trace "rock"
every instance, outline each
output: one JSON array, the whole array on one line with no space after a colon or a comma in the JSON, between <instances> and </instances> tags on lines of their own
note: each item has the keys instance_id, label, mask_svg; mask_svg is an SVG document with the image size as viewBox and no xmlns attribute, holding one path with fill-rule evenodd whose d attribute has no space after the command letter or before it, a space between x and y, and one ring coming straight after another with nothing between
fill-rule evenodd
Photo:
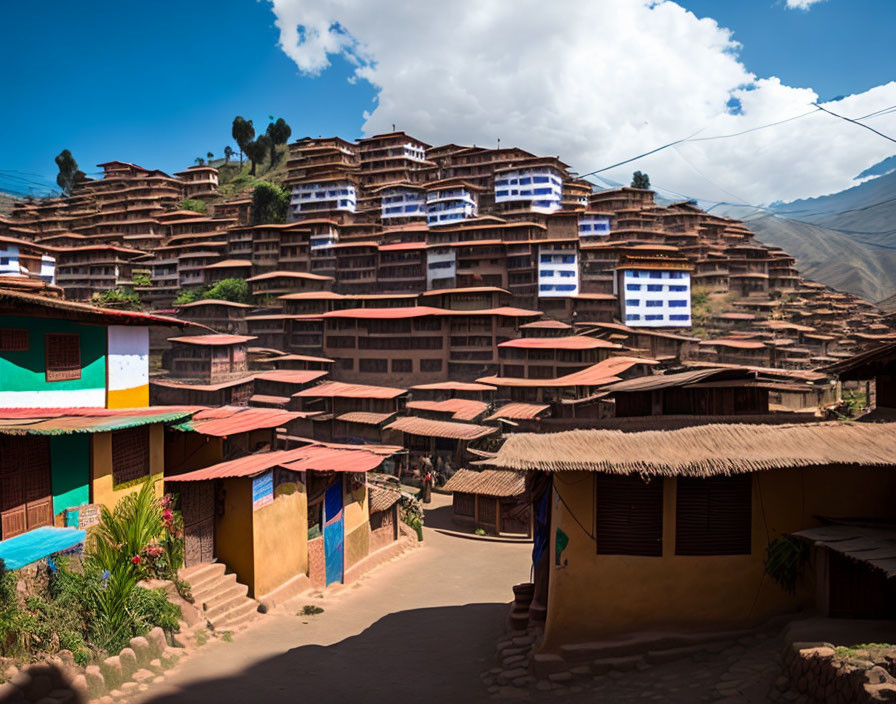
<instances>
[{"instance_id":1,"label":"rock","mask_svg":"<svg viewBox=\"0 0 896 704\"><path fill-rule=\"evenodd\" d=\"M82 701L86 700L89 695L89 689L85 674L77 674L72 680L70 687Z\"/></svg>"},{"instance_id":2,"label":"rock","mask_svg":"<svg viewBox=\"0 0 896 704\"><path fill-rule=\"evenodd\" d=\"M145 667L152 658L151 646L148 640L145 637L139 636L130 640L130 647L136 655L138 666Z\"/></svg>"},{"instance_id":3,"label":"rock","mask_svg":"<svg viewBox=\"0 0 896 704\"><path fill-rule=\"evenodd\" d=\"M868 684L881 684L889 682L893 682L893 678L889 674L883 667L875 666L868 670L865 674Z\"/></svg>"},{"instance_id":4,"label":"rock","mask_svg":"<svg viewBox=\"0 0 896 704\"><path fill-rule=\"evenodd\" d=\"M154 673L159 674L165 670L160 659L156 658L149 662L147 666L149 670L153 671Z\"/></svg>"},{"instance_id":5,"label":"rock","mask_svg":"<svg viewBox=\"0 0 896 704\"><path fill-rule=\"evenodd\" d=\"M520 646L525 646L530 645L534 643L535 637L532 635L527 635L525 636L520 636L512 638L511 642L515 645Z\"/></svg>"},{"instance_id":6,"label":"rock","mask_svg":"<svg viewBox=\"0 0 896 704\"><path fill-rule=\"evenodd\" d=\"M537 690L542 691L547 691L552 689L552 685L550 681L546 680L538 680L535 686Z\"/></svg>"},{"instance_id":7,"label":"rock","mask_svg":"<svg viewBox=\"0 0 896 704\"><path fill-rule=\"evenodd\" d=\"M26 691L31 685L33 679L30 673L26 670L22 670L17 672L14 676L9 679L9 682L21 690Z\"/></svg>"},{"instance_id":8,"label":"rock","mask_svg":"<svg viewBox=\"0 0 896 704\"><path fill-rule=\"evenodd\" d=\"M30 701L38 701L48 695L54 688L54 683L52 678L47 671L48 668L42 667L39 672L33 676L29 687L25 688L25 693Z\"/></svg>"},{"instance_id":9,"label":"rock","mask_svg":"<svg viewBox=\"0 0 896 704\"><path fill-rule=\"evenodd\" d=\"M155 677L152 681L153 684L158 684L164 682L165 677L160 675Z\"/></svg>"},{"instance_id":10,"label":"rock","mask_svg":"<svg viewBox=\"0 0 896 704\"><path fill-rule=\"evenodd\" d=\"M159 658L162 654L167 646L167 643L164 632L160 627L154 627L145 637L149 644L152 658Z\"/></svg>"},{"instance_id":11,"label":"rock","mask_svg":"<svg viewBox=\"0 0 896 704\"><path fill-rule=\"evenodd\" d=\"M166 670L172 667L180 660L180 654L177 649L166 647L163 652L160 659L163 666Z\"/></svg>"},{"instance_id":12,"label":"rock","mask_svg":"<svg viewBox=\"0 0 896 704\"><path fill-rule=\"evenodd\" d=\"M130 694L136 692L139 686L138 682L124 682L121 688L125 694Z\"/></svg>"},{"instance_id":13,"label":"rock","mask_svg":"<svg viewBox=\"0 0 896 704\"><path fill-rule=\"evenodd\" d=\"M141 682L145 682L151 680L155 675L155 673L147 669L141 669L136 671L132 677L133 681L140 683Z\"/></svg>"},{"instance_id":14,"label":"rock","mask_svg":"<svg viewBox=\"0 0 896 704\"><path fill-rule=\"evenodd\" d=\"M514 686L519 687L527 686L536 680L531 675L527 675L522 677L514 679L512 683Z\"/></svg>"},{"instance_id":15,"label":"rock","mask_svg":"<svg viewBox=\"0 0 896 704\"><path fill-rule=\"evenodd\" d=\"M553 682L566 682L572 680L573 677L571 672L557 672L549 675L549 679Z\"/></svg>"},{"instance_id":16,"label":"rock","mask_svg":"<svg viewBox=\"0 0 896 704\"><path fill-rule=\"evenodd\" d=\"M90 665L85 668L84 674L90 698L96 698L103 695L106 691L105 679L99 666L95 665Z\"/></svg>"},{"instance_id":17,"label":"rock","mask_svg":"<svg viewBox=\"0 0 896 704\"><path fill-rule=\"evenodd\" d=\"M575 675L589 675L592 673L592 669L590 665L580 665L570 669L570 672Z\"/></svg>"},{"instance_id":18,"label":"rock","mask_svg":"<svg viewBox=\"0 0 896 704\"><path fill-rule=\"evenodd\" d=\"M502 664L503 668L511 668L516 665L526 662L527 658L523 655L513 655L503 659Z\"/></svg>"},{"instance_id":19,"label":"rock","mask_svg":"<svg viewBox=\"0 0 896 704\"><path fill-rule=\"evenodd\" d=\"M25 694L21 689L10 682L0 685L0 702L11 704L21 704L26 701Z\"/></svg>"},{"instance_id":20,"label":"rock","mask_svg":"<svg viewBox=\"0 0 896 704\"><path fill-rule=\"evenodd\" d=\"M889 683L881 684L865 684L864 689L872 701L881 701L885 702L892 701L896 701L896 685Z\"/></svg>"},{"instance_id":21,"label":"rock","mask_svg":"<svg viewBox=\"0 0 896 704\"><path fill-rule=\"evenodd\" d=\"M775 681L775 685L779 691L786 691L789 685L789 681L787 677L781 674Z\"/></svg>"},{"instance_id":22,"label":"rock","mask_svg":"<svg viewBox=\"0 0 896 704\"><path fill-rule=\"evenodd\" d=\"M123 681L122 665L118 656L112 656L104 660L100 665L100 670L105 680L107 689L112 690L117 689Z\"/></svg>"},{"instance_id":23,"label":"rock","mask_svg":"<svg viewBox=\"0 0 896 704\"><path fill-rule=\"evenodd\" d=\"M566 670L567 665L563 658L557 654L547 653L537 653L532 659L532 665L533 671L536 677L541 678L547 677L549 674Z\"/></svg>"},{"instance_id":24,"label":"rock","mask_svg":"<svg viewBox=\"0 0 896 704\"><path fill-rule=\"evenodd\" d=\"M72 651L65 649L58 651L57 656L62 662L65 667L70 669L75 667L74 657Z\"/></svg>"},{"instance_id":25,"label":"rock","mask_svg":"<svg viewBox=\"0 0 896 704\"><path fill-rule=\"evenodd\" d=\"M49 703L51 702L55 704L64 704L76 702L78 699L78 695L70 688L58 688L51 691L47 697L43 701Z\"/></svg>"},{"instance_id":26,"label":"rock","mask_svg":"<svg viewBox=\"0 0 896 704\"><path fill-rule=\"evenodd\" d=\"M129 680L133 674L138 668L137 658L134 650L128 647L121 650L118 656L120 661L122 672L122 676L123 680Z\"/></svg>"}]
</instances>

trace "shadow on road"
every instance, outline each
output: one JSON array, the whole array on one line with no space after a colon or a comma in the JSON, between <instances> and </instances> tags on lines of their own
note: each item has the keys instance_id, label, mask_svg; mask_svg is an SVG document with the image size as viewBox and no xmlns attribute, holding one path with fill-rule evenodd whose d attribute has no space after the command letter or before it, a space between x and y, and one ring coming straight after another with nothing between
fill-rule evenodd
<instances>
[{"instance_id":1,"label":"shadow on road","mask_svg":"<svg viewBox=\"0 0 896 704\"><path fill-rule=\"evenodd\" d=\"M453 506L450 504L434 507L428 505L424 505L424 522L426 527L436 529L459 531L463 531L466 529L453 521Z\"/></svg>"},{"instance_id":2,"label":"shadow on road","mask_svg":"<svg viewBox=\"0 0 896 704\"><path fill-rule=\"evenodd\" d=\"M311 645L296 648L276 657L265 660L231 676L188 685L176 694L160 696L149 701L160 704L192 702L301 702L336 703L354 700L365 704L394 703L411 697L420 702L480 702L489 697L480 679L480 673L492 666L496 643L503 632L509 604L484 603L403 611L385 616L358 635L329 646ZM301 618L296 618L296 629L302 628Z\"/></svg>"}]
</instances>

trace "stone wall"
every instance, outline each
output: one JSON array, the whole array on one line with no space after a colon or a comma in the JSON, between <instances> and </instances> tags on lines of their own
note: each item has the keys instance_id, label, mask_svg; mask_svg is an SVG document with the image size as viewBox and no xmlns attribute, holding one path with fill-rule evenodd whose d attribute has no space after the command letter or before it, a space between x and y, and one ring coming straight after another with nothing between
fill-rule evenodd
<instances>
[{"instance_id":1,"label":"stone wall","mask_svg":"<svg viewBox=\"0 0 896 704\"><path fill-rule=\"evenodd\" d=\"M790 681L791 688L811 701L821 704L864 704L868 702L896 701L896 678L892 677L893 659L885 657L880 652L853 650L846 655L838 655L839 649L828 643L814 643L796 642L786 648L783 657L783 668ZM892 649L892 655L896 658L896 649Z\"/></svg>"}]
</instances>

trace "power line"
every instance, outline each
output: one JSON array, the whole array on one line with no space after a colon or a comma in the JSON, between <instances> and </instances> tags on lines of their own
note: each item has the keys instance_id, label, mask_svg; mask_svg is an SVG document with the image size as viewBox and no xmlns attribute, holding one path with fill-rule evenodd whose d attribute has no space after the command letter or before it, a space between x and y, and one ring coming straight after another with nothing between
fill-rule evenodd
<instances>
[{"instance_id":1,"label":"power line","mask_svg":"<svg viewBox=\"0 0 896 704\"><path fill-rule=\"evenodd\" d=\"M831 111L822 107L816 103L813 103L818 109L838 118L857 125L866 129L892 142L896 143L896 139L893 138L855 119L849 118Z\"/></svg>"}]
</instances>

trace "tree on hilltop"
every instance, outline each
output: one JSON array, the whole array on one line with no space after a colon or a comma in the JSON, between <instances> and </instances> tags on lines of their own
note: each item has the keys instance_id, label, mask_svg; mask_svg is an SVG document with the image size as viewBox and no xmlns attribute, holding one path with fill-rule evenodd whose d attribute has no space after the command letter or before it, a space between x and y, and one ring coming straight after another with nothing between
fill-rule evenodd
<instances>
[{"instance_id":1,"label":"tree on hilltop","mask_svg":"<svg viewBox=\"0 0 896 704\"><path fill-rule=\"evenodd\" d=\"M634 172L631 184L631 188L646 190L650 190L650 180L648 174L637 171Z\"/></svg>"},{"instance_id":2,"label":"tree on hilltop","mask_svg":"<svg viewBox=\"0 0 896 704\"><path fill-rule=\"evenodd\" d=\"M85 179L86 175L78 169L78 164L68 149L64 149L55 159L59 172L56 179L57 184L65 195L71 195L75 184Z\"/></svg>"},{"instance_id":3,"label":"tree on hilltop","mask_svg":"<svg viewBox=\"0 0 896 704\"><path fill-rule=\"evenodd\" d=\"M193 160L195 164L201 166L205 165L205 160L201 157L197 157Z\"/></svg>"},{"instance_id":4,"label":"tree on hilltop","mask_svg":"<svg viewBox=\"0 0 896 704\"><path fill-rule=\"evenodd\" d=\"M274 184L267 182L263 182L254 188L251 212L251 221L253 225L285 223L288 211L289 197L286 191Z\"/></svg>"},{"instance_id":5,"label":"tree on hilltop","mask_svg":"<svg viewBox=\"0 0 896 704\"><path fill-rule=\"evenodd\" d=\"M213 152L209 151L208 153L207 151L207 159L209 163L209 165L214 156Z\"/></svg>"},{"instance_id":6,"label":"tree on hilltop","mask_svg":"<svg viewBox=\"0 0 896 704\"><path fill-rule=\"evenodd\" d=\"M224 149L223 154L224 152L225 165L229 163L230 158L235 154L234 150L228 144Z\"/></svg>"},{"instance_id":7,"label":"tree on hilltop","mask_svg":"<svg viewBox=\"0 0 896 704\"><path fill-rule=\"evenodd\" d=\"M273 120L267 127L266 135L271 139L270 152L270 159L272 168L276 158L276 146L281 145L285 145L291 135L291 128L282 117L273 122Z\"/></svg>"},{"instance_id":8,"label":"tree on hilltop","mask_svg":"<svg viewBox=\"0 0 896 704\"><path fill-rule=\"evenodd\" d=\"M268 153L271 141L267 134L262 134L256 139L244 145L243 149L251 161L251 174L255 177L257 165L264 160Z\"/></svg>"},{"instance_id":9,"label":"tree on hilltop","mask_svg":"<svg viewBox=\"0 0 896 704\"><path fill-rule=\"evenodd\" d=\"M244 152L248 155L247 145L255 138L255 131L252 120L245 120L241 115L234 118L232 126L232 136L238 145L240 152L240 166L243 162L242 155Z\"/></svg>"}]
</instances>

